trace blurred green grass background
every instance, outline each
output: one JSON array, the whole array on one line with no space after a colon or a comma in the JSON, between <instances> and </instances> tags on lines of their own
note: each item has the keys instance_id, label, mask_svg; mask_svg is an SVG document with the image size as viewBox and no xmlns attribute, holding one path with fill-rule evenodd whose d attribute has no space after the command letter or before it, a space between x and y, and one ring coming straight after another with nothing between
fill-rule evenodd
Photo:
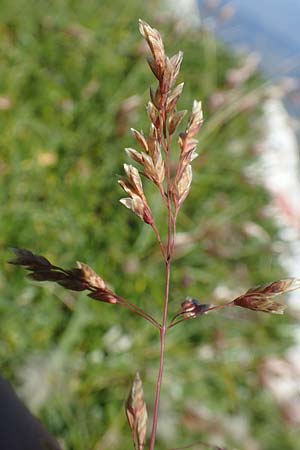
<instances>
[{"instance_id":1,"label":"blurred green grass background","mask_svg":"<svg viewBox=\"0 0 300 450\"><path fill-rule=\"evenodd\" d=\"M183 31L176 23L163 19L158 2L120 1L2 0L0 14L0 110L0 197L1 293L0 370L13 384L25 401L68 450L132 449L130 434L122 408L136 369L141 372L150 413L153 404L159 349L157 332L146 323L122 309L95 302L52 285L38 285L25 280L23 271L7 264L10 246L28 248L62 266L71 266L77 260L88 263L121 295L131 299L160 319L164 288L163 265L151 231L117 202L122 194L116 182L126 158L122 148L135 145L128 129L132 126L147 129L145 106L150 85L154 81L145 61L145 49L136 27L139 16L163 32L168 55L183 49L184 59L180 81L185 80L185 89L179 107L190 110L193 98L203 99L205 124L200 135L200 157L195 161L193 187L179 220L179 231L183 244L178 251L172 277L170 312L175 312L187 294L207 302L220 300L224 292L239 293L251 286L283 277L272 245L278 238L276 228L264 210L270 198L245 169L256 159L254 149L259 135L260 113L259 101L246 108L247 98L260 95L263 81L257 73L235 89L228 87L227 72L241 63L205 31ZM300 433L285 425L279 410L270 393L261 387L258 373L261 362L267 355L281 355L289 344L291 319L233 310L182 324L170 333L167 345L167 359L157 448L161 450L199 440L221 440L231 449L296 450ZM148 193L160 227L164 230L165 216L157 194L150 189ZM227 101L213 113L211 105L215 92L226 92ZM254 222L260 231L257 235L247 232ZM133 110L127 114L128 99L132 96Z\"/></svg>"}]
</instances>

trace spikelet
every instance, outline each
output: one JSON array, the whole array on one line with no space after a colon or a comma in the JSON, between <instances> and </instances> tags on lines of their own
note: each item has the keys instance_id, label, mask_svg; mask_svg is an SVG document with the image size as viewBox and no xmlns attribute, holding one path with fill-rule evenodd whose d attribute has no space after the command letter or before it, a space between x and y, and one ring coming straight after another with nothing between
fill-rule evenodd
<instances>
[{"instance_id":1,"label":"spikelet","mask_svg":"<svg viewBox=\"0 0 300 450\"><path fill-rule=\"evenodd\" d=\"M252 310L275 314L283 314L286 306L274 301L273 298L277 296L300 288L300 279L296 278L287 278L264 285L249 289L245 294L235 299L232 303L235 305Z\"/></svg>"},{"instance_id":2,"label":"spikelet","mask_svg":"<svg viewBox=\"0 0 300 450\"><path fill-rule=\"evenodd\" d=\"M134 446L136 450L143 450L145 446L146 441L147 423L147 411L146 404L144 398L142 382L140 377L139 372L137 372L134 380L131 387L125 406L125 411L128 421L129 425L131 429L133 438Z\"/></svg>"}]
</instances>

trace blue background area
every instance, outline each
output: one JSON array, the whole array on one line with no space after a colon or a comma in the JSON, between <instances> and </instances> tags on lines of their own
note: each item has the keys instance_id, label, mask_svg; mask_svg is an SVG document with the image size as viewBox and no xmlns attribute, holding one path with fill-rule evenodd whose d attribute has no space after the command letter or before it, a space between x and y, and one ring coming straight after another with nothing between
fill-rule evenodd
<instances>
[{"instance_id":1,"label":"blue background area","mask_svg":"<svg viewBox=\"0 0 300 450\"><path fill-rule=\"evenodd\" d=\"M235 46L244 44L249 50L259 51L262 56L262 66L268 75L274 78L285 75L291 75L300 76L300 0L232 0L230 3L236 10L234 17L228 22L222 26L216 26L216 34L230 44ZM199 0L200 9L206 14L203 8L205 1ZM230 2L227 1L221 1L221 7Z\"/></svg>"}]
</instances>

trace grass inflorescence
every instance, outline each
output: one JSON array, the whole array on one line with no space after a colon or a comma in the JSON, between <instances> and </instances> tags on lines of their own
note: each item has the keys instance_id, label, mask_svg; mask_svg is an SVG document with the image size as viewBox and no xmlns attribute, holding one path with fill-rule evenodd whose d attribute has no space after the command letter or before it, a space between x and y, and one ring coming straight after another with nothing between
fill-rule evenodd
<instances>
[{"instance_id":1,"label":"grass inflorescence","mask_svg":"<svg viewBox=\"0 0 300 450\"><path fill-rule=\"evenodd\" d=\"M253 160L253 147L262 89L259 78L254 74L240 86L228 86L226 74L236 61L218 46L215 73L209 92L201 81L207 79L204 47L209 35L193 32L179 36L175 25L166 25L165 46L175 54L181 47L185 56L182 74L178 74L178 83L186 82L184 94L178 102L180 109L190 108L193 97L202 99L206 118L198 147L199 158L193 162L193 187L190 193L191 169L178 157L184 153L189 126L193 130L193 122L174 112L165 140L180 127L185 133L177 147L177 136L169 146L170 160L166 160L166 147L151 153L138 129L146 129L147 118L142 106L146 101L147 82L155 84L146 70L144 49L130 33L129 20L123 16L114 19L104 5L102 13L110 25L100 31L95 20L96 3L91 3L84 13L76 3L76 17L67 8L59 19L50 8L47 15L36 9L30 21L12 21L9 15L4 18L2 54L7 46L13 50L4 59L3 79L9 107L5 109L1 145L8 150L3 159L3 192L7 199L3 207L2 238L4 244L29 248L36 253L45 254L50 265L42 269L26 260L17 261L29 268L34 279L55 281L69 289L87 290L91 297L111 305L80 301L71 291L64 294L59 286L43 290L31 285L25 289L19 273L7 269L8 282L2 306L4 323L1 356L3 371L23 387L23 394L55 434L63 438L68 449L131 447L130 436L126 428L122 405L136 368L144 384L145 398L152 416L156 409L154 399L157 356L157 328L165 333L167 325L173 329L167 344L164 391L161 408L170 416L170 427L160 431L160 449L200 438L214 442L208 424L203 428L192 425L201 422L200 405L219 414L218 430L229 445L238 445L237 437L227 434L221 425L224 416L240 417L260 412L260 419L249 432L265 442L265 448L272 448L272 439L263 435L270 426L286 448L294 448L287 435L283 433L279 414L268 414L274 406L263 394L251 395L257 390L256 381L244 374L255 372L256 363L280 346L281 328L270 319L239 313L239 308L222 309L214 315L208 311L236 298L236 305L258 310L263 289L242 295L252 284L261 284L281 276L274 257L271 243L276 231L263 209L268 199L266 193L244 173L245 164ZM142 221L116 207L120 193L114 173L121 173L121 147L132 148L132 137L124 131L131 127L141 149L127 150L146 176L141 179L136 169L126 163L124 176L120 174L120 185L129 194L124 202ZM172 227L176 215L179 230L174 257L169 312L161 319L164 285L163 262L168 263L175 246ZM156 122L166 88L160 78L162 74L151 62L161 91L153 89L147 111L152 124ZM132 411L144 411L143 400L135 406L129 395L127 417L134 429ZM193 110L196 126L203 124L201 110L197 101ZM215 357L198 359L191 356L201 351L200 343ZM132 2L132 22L136 22L139 7ZM132 310L146 318L151 325L131 315ZM77 259L89 262L73 268L69 268ZM144 440L133 434L137 446L144 446ZM40 381L32 392L33 373ZM258 352L253 360L246 354L249 349ZM147 25L142 22L142 31L148 41ZM171 227L165 226L168 210ZM29 256L17 252L17 259ZM131 312L118 308L122 303ZM175 426L183 422L182 432ZM151 443L153 449L155 434L153 430ZM263 308L273 308L269 301ZM166 127L162 119L162 136ZM257 320L262 326L256 331Z\"/></svg>"}]
</instances>

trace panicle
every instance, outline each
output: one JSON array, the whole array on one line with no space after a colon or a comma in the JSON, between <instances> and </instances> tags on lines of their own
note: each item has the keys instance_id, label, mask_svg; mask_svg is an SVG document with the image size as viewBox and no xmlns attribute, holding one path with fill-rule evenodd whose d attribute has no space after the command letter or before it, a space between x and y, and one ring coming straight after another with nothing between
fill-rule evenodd
<instances>
[{"instance_id":1,"label":"panicle","mask_svg":"<svg viewBox=\"0 0 300 450\"><path fill-rule=\"evenodd\" d=\"M176 83L184 55L181 51L169 58L165 52L163 41L159 32L141 19L139 25L140 32L145 39L150 50L148 61L150 67L158 82L158 86L150 89L150 101L147 106L147 112L151 124L149 138L142 133L132 129L135 139L143 151L139 152L134 149L126 149L127 154L142 167L142 174L157 186L164 200L170 195L172 205L175 215L191 190L192 174L191 162L197 157L196 148L198 142L195 138L203 123L203 116L201 102L195 100L190 118L185 131L179 135L180 154L174 178L171 175L170 167L166 167L167 161L170 166L170 159L167 155L171 149L171 140L173 135L177 130L187 111L177 111L177 104L183 90L184 82ZM132 189L122 180L120 184L130 197L121 201L127 208L131 209L143 220L144 215L145 201L140 194L136 200L132 194ZM166 182L166 173L169 174Z\"/></svg>"}]
</instances>

